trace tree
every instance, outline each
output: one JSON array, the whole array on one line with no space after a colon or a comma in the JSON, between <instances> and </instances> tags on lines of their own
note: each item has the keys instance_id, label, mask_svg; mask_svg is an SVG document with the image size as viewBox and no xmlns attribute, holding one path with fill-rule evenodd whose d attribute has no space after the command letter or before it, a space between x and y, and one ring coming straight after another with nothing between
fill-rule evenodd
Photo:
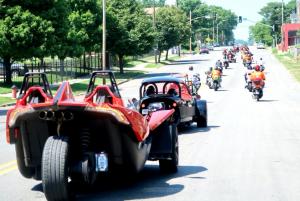
<instances>
[{"instance_id":1,"label":"tree","mask_svg":"<svg viewBox=\"0 0 300 201\"><path fill-rule=\"evenodd\" d=\"M156 7L163 7L165 4L166 0L141 0L142 5L145 7L153 7L154 3Z\"/></svg>"},{"instance_id":2,"label":"tree","mask_svg":"<svg viewBox=\"0 0 300 201\"><path fill-rule=\"evenodd\" d=\"M152 20L151 16L147 16L143 9L142 5L135 0L111 0L107 2L107 47L109 51L111 51L118 56L119 61L120 73L124 73L123 66L124 68L124 56L129 56L140 55L148 52L152 49L154 42L154 34Z\"/></svg>"},{"instance_id":3,"label":"tree","mask_svg":"<svg viewBox=\"0 0 300 201\"><path fill-rule=\"evenodd\" d=\"M263 16L263 20L262 22L267 24L271 26L275 25L275 33L277 36L277 38L280 38L281 36L282 15L282 2L270 2L260 10L259 14ZM295 12L296 4L294 0L291 0L288 4L284 4L283 6L284 12L284 16L283 22L285 23L290 21L289 18L291 13Z\"/></svg>"},{"instance_id":4,"label":"tree","mask_svg":"<svg viewBox=\"0 0 300 201\"><path fill-rule=\"evenodd\" d=\"M183 11L173 6L171 7L165 7L158 10L156 18L156 25L157 35L158 49L160 53L159 56L159 61L160 63L161 52L165 50L167 51L166 58L167 60L168 58L168 50L172 47L176 46L188 40L189 37L191 33L190 34L190 29L189 22L187 17Z\"/></svg>"},{"instance_id":5,"label":"tree","mask_svg":"<svg viewBox=\"0 0 300 201\"><path fill-rule=\"evenodd\" d=\"M257 43L261 42L268 45L272 45L273 38L272 37L271 28L265 25L260 22L259 22L254 25L255 26L250 26L250 38L253 39Z\"/></svg>"},{"instance_id":6,"label":"tree","mask_svg":"<svg viewBox=\"0 0 300 201\"><path fill-rule=\"evenodd\" d=\"M68 39L72 43L73 49L70 55L76 56L80 56L86 52L94 51L100 49L101 37L101 13L99 12L101 9L99 3L97 3L97 0L84 0L86 1L78 0L70 0L70 6L71 10L70 14L68 18L70 25L70 29L68 33Z\"/></svg>"},{"instance_id":7,"label":"tree","mask_svg":"<svg viewBox=\"0 0 300 201\"><path fill-rule=\"evenodd\" d=\"M194 11L195 10L199 8L202 4L200 0L178 0L177 3L180 9L181 9L188 15L191 10L192 14Z\"/></svg>"},{"instance_id":8,"label":"tree","mask_svg":"<svg viewBox=\"0 0 300 201\"><path fill-rule=\"evenodd\" d=\"M27 58L38 57L42 54L44 54L47 45L48 39L52 38L52 35L54 32L51 21L42 18L42 17L31 12L30 7L33 12L35 8L34 6L42 1L28 1L21 3L15 0L1 0L0 3L0 55L3 59L4 66L6 73L6 84L12 84L11 75L11 64L16 60L25 59ZM42 12L43 7L39 8ZM48 6L44 9L47 10ZM29 6L33 4L33 7Z\"/></svg>"}]
</instances>

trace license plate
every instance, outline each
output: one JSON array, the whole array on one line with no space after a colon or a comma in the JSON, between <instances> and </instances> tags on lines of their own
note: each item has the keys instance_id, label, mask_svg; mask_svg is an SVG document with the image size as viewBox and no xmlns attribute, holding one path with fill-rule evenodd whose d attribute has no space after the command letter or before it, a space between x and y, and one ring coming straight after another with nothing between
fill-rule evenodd
<instances>
[{"instance_id":1,"label":"license plate","mask_svg":"<svg viewBox=\"0 0 300 201\"><path fill-rule=\"evenodd\" d=\"M107 172L108 170L108 158L106 153L102 152L99 154L95 154L96 160L96 172Z\"/></svg>"}]
</instances>

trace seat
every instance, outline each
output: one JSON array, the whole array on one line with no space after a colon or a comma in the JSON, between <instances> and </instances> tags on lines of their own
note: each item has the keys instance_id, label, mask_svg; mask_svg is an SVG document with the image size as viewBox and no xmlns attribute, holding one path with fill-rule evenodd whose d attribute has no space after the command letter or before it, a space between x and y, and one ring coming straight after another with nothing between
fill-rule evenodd
<instances>
[{"instance_id":1,"label":"seat","mask_svg":"<svg viewBox=\"0 0 300 201\"><path fill-rule=\"evenodd\" d=\"M177 96L178 95L175 89L174 88L170 88L167 93L168 95Z\"/></svg>"},{"instance_id":2,"label":"seat","mask_svg":"<svg viewBox=\"0 0 300 201\"><path fill-rule=\"evenodd\" d=\"M35 90L29 95L28 102L28 103L32 103L36 104L37 103L41 103L45 102L45 99L42 95L39 90Z\"/></svg>"},{"instance_id":3,"label":"seat","mask_svg":"<svg viewBox=\"0 0 300 201\"><path fill-rule=\"evenodd\" d=\"M112 105L112 98L111 96L106 89L99 89L96 96L96 104L105 103L111 103Z\"/></svg>"}]
</instances>

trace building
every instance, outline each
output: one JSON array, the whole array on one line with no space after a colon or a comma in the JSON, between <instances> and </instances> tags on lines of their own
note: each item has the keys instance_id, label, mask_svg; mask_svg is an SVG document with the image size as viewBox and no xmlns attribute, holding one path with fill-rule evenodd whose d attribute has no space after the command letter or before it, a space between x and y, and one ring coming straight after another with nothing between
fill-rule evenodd
<instances>
[{"instance_id":1,"label":"building","mask_svg":"<svg viewBox=\"0 0 300 201\"><path fill-rule=\"evenodd\" d=\"M296 14L294 13L292 13L290 17L291 19L291 24L283 24L281 28L281 32L282 38L281 44L279 45L279 49L282 51L288 51L289 46L293 46L297 44L300 44L300 33L299 35L300 27L300 0L296 0Z\"/></svg>"}]
</instances>

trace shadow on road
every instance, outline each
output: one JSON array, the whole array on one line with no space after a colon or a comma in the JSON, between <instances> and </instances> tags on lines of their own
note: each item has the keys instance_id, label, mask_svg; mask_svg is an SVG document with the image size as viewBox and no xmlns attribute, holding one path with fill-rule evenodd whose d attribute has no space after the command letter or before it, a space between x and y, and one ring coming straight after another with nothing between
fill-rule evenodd
<instances>
[{"instance_id":1,"label":"shadow on road","mask_svg":"<svg viewBox=\"0 0 300 201\"><path fill-rule=\"evenodd\" d=\"M200 132L208 132L212 129L215 129L221 127L219 126L215 126L211 125L213 126L208 126L203 128L199 128L195 126L191 126L181 127L179 130L179 134L182 135L196 134Z\"/></svg>"},{"instance_id":2,"label":"shadow on road","mask_svg":"<svg viewBox=\"0 0 300 201\"><path fill-rule=\"evenodd\" d=\"M276 102L280 100L270 100L260 99L259 102Z\"/></svg>"},{"instance_id":3,"label":"shadow on road","mask_svg":"<svg viewBox=\"0 0 300 201\"><path fill-rule=\"evenodd\" d=\"M178 172L174 174L164 174L160 172L158 165L146 165L143 171L135 177L125 178L121 177L108 177L100 178L98 183L92 187L76 189L77 197L76 195L76 200L81 201L94 201L105 200L118 201L162 197L175 194L180 192L184 189L184 185L180 184L174 184L174 181L171 185L168 181L172 179L183 177L190 179L205 179L204 177L194 176L193 174L199 173L207 170L207 168L199 166L179 166ZM42 191L42 184L38 184L31 189L34 191Z\"/></svg>"},{"instance_id":4,"label":"shadow on road","mask_svg":"<svg viewBox=\"0 0 300 201\"><path fill-rule=\"evenodd\" d=\"M0 109L0 116L5 116L7 112L7 109Z\"/></svg>"}]
</instances>

